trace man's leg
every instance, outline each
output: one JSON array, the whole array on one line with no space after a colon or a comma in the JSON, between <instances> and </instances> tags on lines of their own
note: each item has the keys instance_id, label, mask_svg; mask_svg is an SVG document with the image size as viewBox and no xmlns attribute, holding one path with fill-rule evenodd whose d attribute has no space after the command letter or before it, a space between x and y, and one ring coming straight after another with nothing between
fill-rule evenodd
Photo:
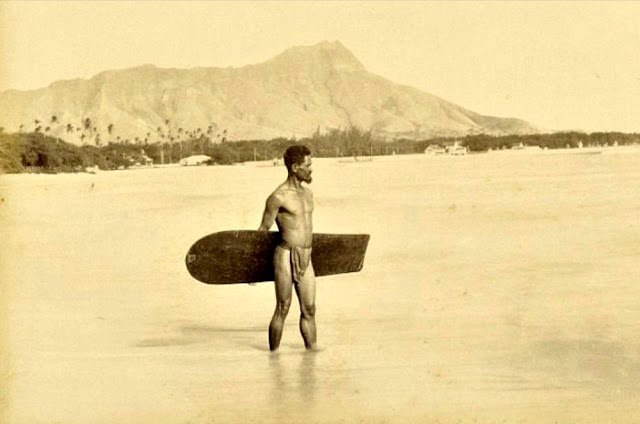
<instances>
[{"instance_id":1,"label":"man's leg","mask_svg":"<svg viewBox=\"0 0 640 424\"><path fill-rule=\"evenodd\" d=\"M269 328L269 344L271 352L277 350L281 341L284 323L286 317L291 303L292 291L292 283L290 259L290 251L280 247L277 247L274 253L273 265L274 263L275 280L276 306Z\"/></svg>"},{"instance_id":2,"label":"man's leg","mask_svg":"<svg viewBox=\"0 0 640 424\"><path fill-rule=\"evenodd\" d=\"M314 349L316 346L315 303L315 275L312 264L311 262L300 282L295 283L296 293L299 300L301 313L299 327L307 349Z\"/></svg>"}]
</instances>

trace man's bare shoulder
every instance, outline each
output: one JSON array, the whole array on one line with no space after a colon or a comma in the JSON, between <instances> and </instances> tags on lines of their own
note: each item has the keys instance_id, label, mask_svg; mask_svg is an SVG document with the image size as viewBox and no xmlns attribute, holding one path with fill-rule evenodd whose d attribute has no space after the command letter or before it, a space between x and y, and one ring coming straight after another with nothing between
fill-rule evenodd
<instances>
[{"instance_id":1,"label":"man's bare shoulder","mask_svg":"<svg viewBox=\"0 0 640 424\"><path fill-rule=\"evenodd\" d=\"M288 186L285 182L277 187L270 196L269 198L273 198L275 202L276 199L282 202L286 201L288 199L295 198L299 197L301 193L305 196L313 198L313 193L308 187L302 186L299 188L292 188Z\"/></svg>"},{"instance_id":2,"label":"man's bare shoulder","mask_svg":"<svg viewBox=\"0 0 640 424\"><path fill-rule=\"evenodd\" d=\"M267 197L267 203L273 204L278 203L282 203L284 199L284 194L280 191L276 189Z\"/></svg>"},{"instance_id":3,"label":"man's bare shoulder","mask_svg":"<svg viewBox=\"0 0 640 424\"><path fill-rule=\"evenodd\" d=\"M268 196L267 201L268 203L280 205L285 202L287 198L291 195L291 191L285 184L281 184Z\"/></svg>"},{"instance_id":4,"label":"man's bare shoulder","mask_svg":"<svg viewBox=\"0 0 640 424\"><path fill-rule=\"evenodd\" d=\"M285 183L282 184L281 184L271 193L270 197L274 197L282 199L288 195L291 190L287 187Z\"/></svg>"}]
</instances>

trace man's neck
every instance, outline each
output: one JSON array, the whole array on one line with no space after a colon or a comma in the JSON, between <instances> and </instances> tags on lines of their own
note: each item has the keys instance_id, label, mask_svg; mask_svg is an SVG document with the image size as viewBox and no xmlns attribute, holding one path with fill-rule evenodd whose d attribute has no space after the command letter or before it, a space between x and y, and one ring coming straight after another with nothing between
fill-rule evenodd
<instances>
[{"instance_id":1,"label":"man's neck","mask_svg":"<svg viewBox=\"0 0 640 424\"><path fill-rule=\"evenodd\" d=\"M302 181L298 179L295 175L291 174L289 174L287 179L286 182L287 186L294 189L298 189L302 188Z\"/></svg>"}]
</instances>

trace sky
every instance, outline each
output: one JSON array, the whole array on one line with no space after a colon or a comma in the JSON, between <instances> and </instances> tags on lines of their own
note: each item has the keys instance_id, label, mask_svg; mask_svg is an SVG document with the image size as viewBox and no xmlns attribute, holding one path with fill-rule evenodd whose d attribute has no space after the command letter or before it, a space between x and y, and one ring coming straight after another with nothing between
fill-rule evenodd
<instances>
[{"instance_id":1,"label":"sky","mask_svg":"<svg viewBox=\"0 0 640 424\"><path fill-rule=\"evenodd\" d=\"M210 67L237 67L262 62L291 47L338 40L351 51L368 71L400 84L412 86L484 115L522 118L544 130L563 130L640 132L640 2L475 1L395 2L371 1L354 2L340 1L236 1L12 1L0 0L0 90L42 88L57 80L91 77L104 70L127 68L144 64L175 68Z\"/></svg>"}]
</instances>

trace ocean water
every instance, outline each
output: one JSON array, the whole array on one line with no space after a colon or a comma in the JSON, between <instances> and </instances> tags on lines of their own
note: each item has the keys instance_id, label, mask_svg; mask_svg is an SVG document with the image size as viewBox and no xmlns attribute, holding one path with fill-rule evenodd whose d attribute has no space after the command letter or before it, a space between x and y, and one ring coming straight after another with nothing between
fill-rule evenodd
<instances>
[{"instance_id":1,"label":"ocean water","mask_svg":"<svg viewBox=\"0 0 640 424\"><path fill-rule=\"evenodd\" d=\"M353 163L315 158L312 188L315 194L314 231L372 234L363 271L317 279L318 352L305 352L298 330L298 307L294 299L278 355L268 352L267 329L274 307L273 284L208 286L191 279L184 266L184 255L194 240L214 231L257 228L268 193L285 178L285 168L247 164L243 166L157 168L78 175L0 175L1 264L4 349L9 359L2 364L2 422L14 424L61 423L351 423L606 423L640 422L640 153L630 149L612 149L600 154L483 154L460 157L398 156Z\"/></svg>"}]
</instances>

